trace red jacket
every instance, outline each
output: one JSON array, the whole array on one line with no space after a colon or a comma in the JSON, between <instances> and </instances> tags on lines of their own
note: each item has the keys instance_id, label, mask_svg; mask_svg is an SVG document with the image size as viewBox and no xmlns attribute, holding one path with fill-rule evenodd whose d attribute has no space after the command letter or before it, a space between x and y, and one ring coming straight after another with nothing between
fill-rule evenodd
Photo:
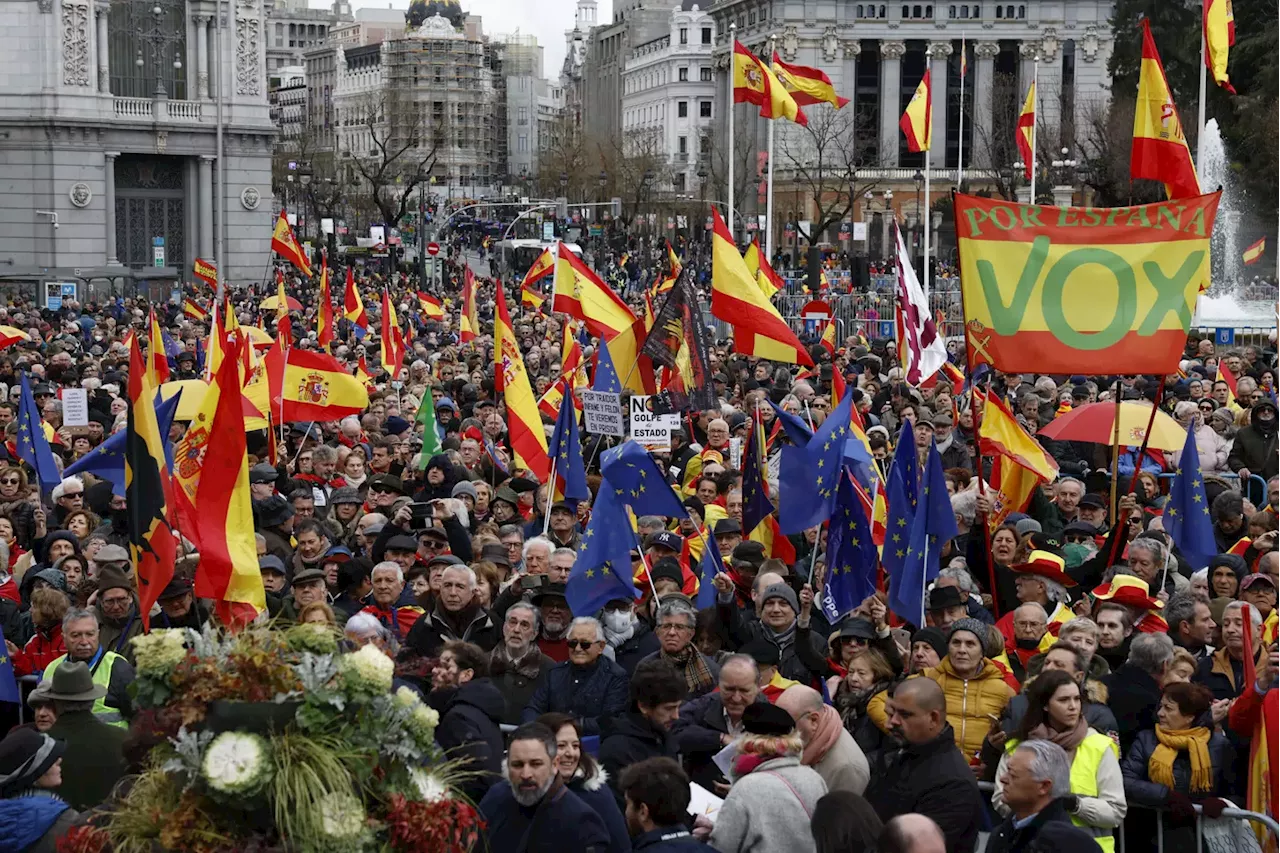
<instances>
[{"instance_id":1,"label":"red jacket","mask_svg":"<svg viewBox=\"0 0 1280 853\"><path fill-rule=\"evenodd\" d=\"M58 623L47 633L38 630L12 660L15 676L40 675L53 660L67 652L62 635L62 625Z\"/></svg>"}]
</instances>

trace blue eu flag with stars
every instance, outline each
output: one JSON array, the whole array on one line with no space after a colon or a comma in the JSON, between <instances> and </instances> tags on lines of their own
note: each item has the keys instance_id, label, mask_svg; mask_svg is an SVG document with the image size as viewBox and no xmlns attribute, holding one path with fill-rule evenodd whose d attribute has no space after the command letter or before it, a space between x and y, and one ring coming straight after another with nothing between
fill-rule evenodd
<instances>
[{"instance_id":1,"label":"blue eu flag with stars","mask_svg":"<svg viewBox=\"0 0 1280 853\"><path fill-rule=\"evenodd\" d=\"M0 646L0 702L21 703L21 695L13 665L4 646Z\"/></svg>"},{"instance_id":2,"label":"blue eu flag with stars","mask_svg":"<svg viewBox=\"0 0 1280 853\"><path fill-rule=\"evenodd\" d=\"M629 440L616 447L605 451L601 455L601 472L605 480L612 484L620 492L619 497L622 502L629 505L636 515L655 515L679 518L686 518L687 511L666 480L658 464L641 445ZM626 529L631 530L628 522Z\"/></svg>"},{"instance_id":3,"label":"blue eu flag with stars","mask_svg":"<svg viewBox=\"0 0 1280 853\"><path fill-rule=\"evenodd\" d=\"M940 456L932 439L921 483L919 500L916 507L904 560L898 570L890 573L890 608L900 617L920 627L924 627L925 585L938 576L940 566L939 551L949 541L959 535L947 490Z\"/></svg>"},{"instance_id":4,"label":"blue eu flag with stars","mask_svg":"<svg viewBox=\"0 0 1280 853\"><path fill-rule=\"evenodd\" d=\"M1196 444L1194 429L1189 429L1169 493L1168 502L1163 514L1163 526L1189 565L1194 569L1204 568L1218 552Z\"/></svg>"},{"instance_id":5,"label":"blue eu flag with stars","mask_svg":"<svg viewBox=\"0 0 1280 853\"><path fill-rule=\"evenodd\" d=\"M849 475L845 474L840 480L835 507L828 530L826 552L826 573L825 594L822 601L823 609L830 622L859 606L861 602L876 591L877 549L872 539L871 526L864 506Z\"/></svg>"},{"instance_id":6,"label":"blue eu flag with stars","mask_svg":"<svg viewBox=\"0 0 1280 853\"><path fill-rule=\"evenodd\" d=\"M887 573L891 576L901 571L905 559L911 528L915 515L919 476L912 423L908 420L902 424L891 466L887 478L885 496L887 507L885 538L882 554L882 562Z\"/></svg>"},{"instance_id":7,"label":"blue eu flag with stars","mask_svg":"<svg viewBox=\"0 0 1280 853\"><path fill-rule=\"evenodd\" d=\"M635 540L622 497L607 478L600 487L587 530L584 535L584 543L566 584L566 599L574 616L593 615L612 600L638 598L632 575L630 553Z\"/></svg>"},{"instance_id":8,"label":"blue eu flag with stars","mask_svg":"<svg viewBox=\"0 0 1280 853\"><path fill-rule=\"evenodd\" d=\"M27 374L23 373L21 377L21 394L17 413L18 433L16 443L18 456L34 470L42 491L48 492L58 485L62 478L44 432L40 413L32 395Z\"/></svg>"},{"instance_id":9,"label":"blue eu flag with stars","mask_svg":"<svg viewBox=\"0 0 1280 853\"><path fill-rule=\"evenodd\" d=\"M772 401L768 400L774 411L776 417L781 424L784 432L792 444L798 447L806 446L813 434L812 430L799 416L786 411Z\"/></svg>"},{"instance_id":10,"label":"blue eu flag with stars","mask_svg":"<svg viewBox=\"0 0 1280 853\"><path fill-rule=\"evenodd\" d=\"M602 339L597 351L598 355L592 382L592 390L602 392L621 393L623 389L618 375L608 348Z\"/></svg>"},{"instance_id":11,"label":"blue eu flag with stars","mask_svg":"<svg viewBox=\"0 0 1280 853\"><path fill-rule=\"evenodd\" d=\"M107 440L65 469L64 476L88 473L111 483L113 495L125 497L125 478L124 453L126 434L124 430L111 435ZM169 437L169 431L182 391L162 402L158 391L156 409L157 421L164 444L169 470L173 470L173 447Z\"/></svg>"},{"instance_id":12,"label":"blue eu flag with stars","mask_svg":"<svg viewBox=\"0 0 1280 853\"><path fill-rule=\"evenodd\" d=\"M717 545L713 539L705 544L703 554L699 565L700 583L695 606L700 610L714 606L716 602L716 591L712 581L715 576L726 571L724 564Z\"/></svg>"},{"instance_id":13,"label":"blue eu flag with stars","mask_svg":"<svg viewBox=\"0 0 1280 853\"><path fill-rule=\"evenodd\" d=\"M783 534L790 535L820 524L831 517L836 501L836 492L843 469L844 445L850 434L852 394L846 394L843 400L823 421L804 447L783 447L779 479L779 526Z\"/></svg>"},{"instance_id":14,"label":"blue eu flag with stars","mask_svg":"<svg viewBox=\"0 0 1280 853\"><path fill-rule=\"evenodd\" d=\"M763 425L753 418L752 426L748 436L747 445L744 455L742 475L742 495L743 499L742 524L744 536L748 536L773 512L774 508L769 496L767 484L767 473L765 468L764 431Z\"/></svg>"},{"instance_id":15,"label":"blue eu flag with stars","mask_svg":"<svg viewBox=\"0 0 1280 853\"><path fill-rule=\"evenodd\" d=\"M588 499L590 495L586 479L586 473L581 451L576 408L571 388L566 387L561 402L556 423L549 441L549 454L554 460L556 482L552 489L575 509L580 501Z\"/></svg>"}]
</instances>

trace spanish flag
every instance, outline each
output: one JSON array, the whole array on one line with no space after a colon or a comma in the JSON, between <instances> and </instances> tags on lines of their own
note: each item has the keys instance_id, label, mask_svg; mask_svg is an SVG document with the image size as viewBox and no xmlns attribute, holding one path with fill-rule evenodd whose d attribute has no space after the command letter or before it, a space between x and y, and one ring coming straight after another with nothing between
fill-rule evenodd
<instances>
[{"instance_id":1,"label":"spanish flag","mask_svg":"<svg viewBox=\"0 0 1280 853\"><path fill-rule=\"evenodd\" d=\"M576 391L588 387L582 348L575 335L576 322L566 322L562 330L562 341L561 374L546 391L539 401L539 410L549 417L557 417L566 384ZM581 397L575 396L574 401L577 410L580 414L582 410Z\"/></svg>"},{"instance_id":2,"label":"spanish flag","mask_svg":"<svg viewBox=\"0 0 1280 853\"><path fill-rule=\"evenodd\" d=\"M503 289L500 285L496 290L497 309L494 323L495 390L502 394L507 411L509 439L518 466L530 471L540 483L546 483L551 478L547 439L514 332Z\"/></svg>"},{"instance_id":3,"label":"spanish flag","mask_svg":"<svg viewBox=\"0 0 1280 853\"><path fill-rule=\"evenodd\" d=\"M334 338L334 328L333 307L330 289L329 272L327 265L327 257L322 257L322 263L320 279L319 302L316 319L317 327L317 343L327 352Z\"/></svg>"},{"instance_id":4,"label":"spanish flag","mask_svg":"<svg viewBox=\"0 0 1280 853\"><path fill-rule=\"evenodd\" d=\"M279 346L273 346L264 358L269 389L272 417L282 423L316 421L333 421L352 414L358 414L369 406L369 394L363 381L352 374L332 356L322 353L292 348L285 354Z\"/></svg>"},{"instance_id":5,"label":"spanish flag","mask_svg":"<svg viewBox=\"0 0 1280 853\"><path fill-rule=\"evenodd\" d=\"M666 246L668 254L669 268L667 275L656 282L652 292L655 297L671 290L682 271L682 265L668 240Z\"/></svg>"},{"instance_id":6,"label":"spanish flag","mask_svg":"<svg viewBox=\"0 0 1280 853\"><path fill-rule=\"evenodd\" d=\"M561 242L558 250L554 286L553 310L584 321L589 332L594 336L605 337L621 333L631 328L637 318L625 302L576 255ZM635 363L631 362L615 362L615 364Z\"/></svg>"},{"instance_id":7,"label":"spanish flag","mask_svg":"<svg viewBox=\"0 0 1280 853\"><path fill-rule=\"evenodd\" d=\"M479 325L477 309L477 286L475 278L468 265L464 269L464 280L461 310L459 321L459 343L466 343L475 339L479 331ZM496 288L501 291L501 284Z\"/></svg>"},{"instance_id":8,"label":"spanish flag","mask_svg":"<svg viewBox=\"0 0 1280 853\"><path fill-rule=\"evenodd\" d=\"M221 367L181 445L185 452L175 461L183 494L191 500L200 560L195 580L195 596L214 600L220 620L226 625L243 626L266 608L265 593L259 569L249 485L244 419L241 408L239 366L234 346L228 345ZM247 347L249 342L242 337L238 346Z\"/></svg>"},{"instance_id":9,"label":"spanish flag","mask_svg":"<svg viewBox=\"0 0 1280 853\"><path fill-rule=\"evenodd\" d=\"M148 374L148 382L155 387L169 381L170 371L167 357L164 351L163 336L160 324L152 307L149 312L150 334L148 342L146 361L146 367Z\"/></svg>"},{"instance_id":10,"label":"spanish flag","mask_svg":"<svg viewBox=\"0 0 1280 853\"><path fill-rule=\"evenodd\" d=\"M1232 7L1232 0L1203 0L1203 34L1205 45L1204 55L1205 63L1217 85L1235 95L1235 91L1230 82L1228 72L1229 48L1235 45L1235 28Z\"/></svg>"},{"instance_id":11,"label":"spanish flag","mask_svg":"<svg viewBox=\"0 0 1280 853\"><path fill-rule=\"evenodd\" d=\"M931 71L927 69L901 118L899 124L907 139L909 151L916 153L930 150L932 135L932 108Z\"/></svg>"},{"instance_id":12,"label":"spanish flag","mask_svg":"<svg viewBox=\"0 0 1280 853\"><path fill-rule=\"evenodd\" d=\"M834 359L836 346L836 321L833 316L825 326L823 332L820 342L823 349ZM839 371L833 370L833 380Z\"/></svg>"},{"instance_id":13,"label":"spanish flag","mask_svg":"<svg viewBox=\"0 0 1280 853\"><path fill-rule=\"evenodd\" d=\"M276 309L277 322L276 324L277 336L281 341L283 346L287 348L291 346L292 340L291 322L283 273L277 269L276 274L277 286Z\"/></svg>"},{"instance_id":14,"label":"spanish flag","mask_svg":"<svg viewBox=\"0 0 1280 853\"><path fill-rule=\"evenodd\" d=\"M785 118L802 125L807 125L807 118L793 97L770 68L744 46L735 40L734 45L733 91L735 103L751 103L760 106L760 116L768 119Z\"/></svg>"},{"instance_id":15,"label":"spanish flag","mask_svg":"<svg viewBox=\"0 0 1280 853\"><path fill-rule=\"evenodd\" d=\"M131 560L136 572L140 615L144 628L148 629L151 609L173 576L177 544L171 521L173 507L172 482L155 412L154 400L156 391L144 366L136 336L132 336L130 344L130 365L128 373L128 405L124 459L128 541ZM243 437L243 421L238 428Z\"/></svg>"},{"instance_id":16,"label":"spanish flag","mask_svg":"<svg viewBox=\"0 0 1280 853\"><path fill-rule=\"evenodd\" d=\"M368 317L361 297L355 284L353 268L348 266L346 272L346 279L344 295L344 317L355 325L359 331L360 336L367 332L369 325Z\"/></svg>"},{"instance_id":17,"label":"spanish flag","mask_svg":"<svg viewBox=\"0 0 1280 853\"><path fill-rule=\"evenodd\" d=\"M1148 20L1143 18L1143 47L1131 153L1131 177L1163 181L1169 199L1197 196L1201 193L1199 182L1160 58L1151 34Z\"/></svg>"},{"instance_id":18,"label":"spanish flag","mask_svg":"<svg viewBox=\"0 0 1280 853\"><path fill-rule=\"evenodd\" d=\"M542 251L528 270L522 280L522 289L528 288L555 272L555 255L549 247Z\"/></svg>"},{"instance_id":19,"label":"spanish flag","mask_svg":"<svg viewBox=\"0 0 1280 853\"><path fill-rule=\"evenodd\" d=\"M735 245L733 239L718 210L713 207L712 280L712 315L733 325L736 352L779 362L814 366L809 354L775 308L763 294Z\"/></svg>"},{"instance_id":20,"label":"spanish flag","mask_svg":"<svg viewBox=\"0 0 1280 853\"><path fill-rule=\"evenodd\" d=\"M1024 177L1028 182L1032 178L1035 166L1035 137L1036 107L1037 103L1035 82L1033 81L1028 90L1021 112L1018 117L1015 130L1015 138L1017 149L1024 165Z\"/></svg>"},{"instance_id":21,"label":"spanish flag","mask_svg":"<svg viewBox=\"0 0 1280 853\"><path fill-rule=\"evenodd\" d=\"M1236 389L1237 387L1237 378L1225 364L1219 363L1215 381L1220 381L1225 383L1228 387L1228 394L1227 407L1232 408L1237 411L1241 408L1237 401Z\"/></svg>"},{"instance_id":22,"label":"spanish flag","mask_svg":"<svg viewBox=\"0 0 1280 853\"><path fill-rule=\"evenodd\" d=\"M839 96L828 76L819 69L803 66L787 64L781 60L775 50L773 57L773 70L785 89L790 93L799 106L823 103L827 103L838 109L849 103L849 99Z\"/></svg>"},{"instance_id":23,"label":"spanish flag","mask_svg":"<svg viewBox=\"0 0 1280 853\"><path fill-rule=\"evenodd\" d=\"M183 314L196 321L202 321L208 318L208 311L199 305L194 299L188 297L183 300Z\"/></svg>"},{"instance_id":24,"label":"spanish flag","mask_svg":"<svg viewBox=\"0 0 1280 853\"><path fill-rule=\"evenodd\" d=\"M1252 265L1261 260L1265 253L1266 249L1266 238L1263 237L1248 247L1242 254L1242 260L1245 265Z\"/></svg>"},{"instance_id":25,"label":"spanish flag","mask_svg":"<svg viewBox=\"0 0 1280 853\"><path fill-rule=\"evenodd\" d=\"M217 280L217 270L215 265L200 258L196 258L193 263L193 272L194 276L204 281L212 287L216 288Z\"/></svg>"},{"instance_id":26,"label":"spanish flag","mask_svg":"<svg viewBox=\"0 0 1280 853\"><path fill-rule=\"evenodd\" d=\"M390 298L388 291L384 288L382 304L381 333L381 364L394 382L402 367L406 352L402 329L399 323L394 304Z\"/></svg>"},{"instance_id":27,"label":"spanish flag","mask_svg":"<svg viewBox=\"0 0 1280 853\"><path fill-rule=\"evenodd\" d=\"M355 374L355 378L367 389L375 385L374 379L369 370L365 356L362 353L359 357Z\"/></svg>"},{"instance_id":28,"label":"spanish flag","mask_svg":"<svg viewBox=\"0 0 1280 853\"><path fill-rule=\"evenodd\" d=\"M429 319L439 320L444 318L445 314L441 300L426 293L424 291L418 290L416 294L422 314Z\"/></svg>"},{"instance_id":29,"label":"spanish flag","mask_svg":"<svg viewBox=\"0 0 1280 853\"><path fill-rule=\"evenodd\" d=\"M306 276L310 277L313 273L304 251L297 241L287 219L286 212L282 209L275 226L271 243L272 251L289 261Z\"/></svg>"},{"instance_id":30,"label":"spanish flag","mask_svg":"<svg viewBox=\"0 0 1280 853\"><path fill-rule=\"evenodd\" d=\"M997 528L1011 512L1022 512L1029 502L1034 489L1042 483L1054 480L1058 473L1058 463L1043 448L1040 444L1019 425L1012 413L999 397L988 392L981 396L984 401L983 414L978 430L979 452L994 457L991 485L996 492L996 511L987 519L990 530Z\"/></svg>"},{"instance_id":31,"label":"spanish flag","mask_svg":"<svg viewBox=\"0 0 1280 853\"><path fill-rule=\"evenodd\" d=\"M785 283L772 268L760 248L757 236L748 247L743 257L749 271L754 277L760 290L767 300L771 300L776 293L783 289Z\"/></svg>"}]
</instances>

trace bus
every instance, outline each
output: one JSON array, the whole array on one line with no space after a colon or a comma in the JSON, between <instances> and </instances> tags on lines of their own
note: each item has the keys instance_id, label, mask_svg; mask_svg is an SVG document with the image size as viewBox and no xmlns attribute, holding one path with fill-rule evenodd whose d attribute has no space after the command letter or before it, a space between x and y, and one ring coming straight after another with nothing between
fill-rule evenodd
<instances>
[{"instance_id":1,"label":"bus","mask_svg":"<svg viewBox=\"0 0 1280 853\"><path fill-rule=\"evenodd\" d=\"M498 243L496 247L497 271L505 278L522 279L539 255L548 248L554 251L558 243L554 241L545 241L538 239L508 239ZM576 254L581 254L581 248L576 243L563 243L569 250Z\"/></svg>"}]
</instances>

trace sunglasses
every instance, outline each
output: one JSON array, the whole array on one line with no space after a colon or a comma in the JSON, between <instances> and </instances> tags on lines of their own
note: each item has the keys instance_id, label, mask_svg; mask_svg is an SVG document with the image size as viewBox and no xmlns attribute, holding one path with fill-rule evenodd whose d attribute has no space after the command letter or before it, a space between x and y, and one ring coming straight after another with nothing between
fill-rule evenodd
<instances>
[{"instance_id":1,"label":"sunglasses","mask_svg":"<svg viewBox=\"0 0 1280 853\"><path fill-rule=\"evenodd\" d=\"M1085 543L1090 541L1092 537L1082 534L1076 534L1074 535L1069 535L1064 539L1068 544L1077 543Z\"/></svg>"},{"instance_id":2,"label":"sunglasses","mask_svg":"<svg viewBox=\"0 0 1280 853\"><path fill-rule=\"evenodd\" d=\"M21 481L16 478L5 478L7 479L0 480L0 484L7 485L19 485Z\"/></svg>"},{"instance_id":3,"label":"sunglasses","mask_svg":"<svg viewBox=\"0 0 1280 853\"><path fill-rule=\"evenodd\" d=\"M566 643L567 647L571 649L578 649L585 650L590 648L594 645L595 641L577 640L568 640Z\"/></svg>"}]
</instances>

